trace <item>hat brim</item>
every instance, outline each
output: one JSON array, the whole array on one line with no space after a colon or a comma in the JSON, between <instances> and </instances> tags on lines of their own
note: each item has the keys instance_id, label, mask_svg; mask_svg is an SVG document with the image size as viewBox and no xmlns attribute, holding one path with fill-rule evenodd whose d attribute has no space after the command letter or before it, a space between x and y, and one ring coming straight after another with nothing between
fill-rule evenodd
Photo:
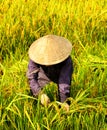
<instances>
[{"instance_id":1,"label":"hat brim","mask_svg":"<svg viewBox=\"0 0 107 130\"><path fill-rule=\"evenodd\" d=\"M64 38L64 37L53 35L47 35L43 37L42 37L37 40L30 46L29 50L28 54L29 52L29 55L30 59L39 64L44 65L52 65L57 64L65 60L70 54L72 49L72 45L70 41L69 40Z\"/></svg>"}]
</instances>

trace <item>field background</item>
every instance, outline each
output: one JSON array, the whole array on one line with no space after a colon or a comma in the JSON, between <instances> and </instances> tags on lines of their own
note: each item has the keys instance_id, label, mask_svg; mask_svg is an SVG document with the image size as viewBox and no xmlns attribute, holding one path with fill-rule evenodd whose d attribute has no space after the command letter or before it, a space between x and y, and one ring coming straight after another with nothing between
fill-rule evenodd
<instances>
[{"instance_id":1,"label":"field background","mask_svg":"<svg viewBox=\"0 0 107 130\"><path fill-rule=\"evenodd\" d=\"M0 130L65 130L107 130L107 0L0 0ZM71 95L70 101L71 99L72 103L70 106L70 110L68 113L62 109L59 109L58 104L54 100L48 107L44 107L40 104L40 100L33 97L29 94L30 92L28 82L26 76L27 67L29 58L28 57L28 49L32 42L38 38L48 34L53 34L62 36L69 39L73 45L73 49L71 53L72 58L74 63L74 71L72 80ZM55 100L56 100L55 94L53 95L51 93L57 93L57 87L54 83L46 86L46 91L49 96Z\"/></svg>"}]
</instances>

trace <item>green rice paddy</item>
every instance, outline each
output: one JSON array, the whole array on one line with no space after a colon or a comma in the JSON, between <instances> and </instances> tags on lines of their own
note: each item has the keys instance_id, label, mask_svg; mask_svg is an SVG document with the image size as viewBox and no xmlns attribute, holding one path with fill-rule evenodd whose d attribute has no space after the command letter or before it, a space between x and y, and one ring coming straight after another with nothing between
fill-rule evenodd
<instances>
[{"instance_id":1,"label":"green rice paddy","mask_svg":"<svg viewBox=\"0 0 107 130\"><path fill-rule=\"evenodd\" d=\"M0 0L0 130L107 130L107 0ZM53 100L48 107L43 107L40 102L40 99L35 98L30 94L30 90L26 74L29 59L28 54L29 47L37 38L49 34L53 34L62 36L70 40L73 46L73 49L71 53L71 56L73 60L74 67L74 71L72 79L70 98L71 103L69 112L64 111L63 109L59 108L57 101L57 86L53 83L46 86L45 91L49 95L51 99L55 99Z\"/></svg>"}]
</instances>

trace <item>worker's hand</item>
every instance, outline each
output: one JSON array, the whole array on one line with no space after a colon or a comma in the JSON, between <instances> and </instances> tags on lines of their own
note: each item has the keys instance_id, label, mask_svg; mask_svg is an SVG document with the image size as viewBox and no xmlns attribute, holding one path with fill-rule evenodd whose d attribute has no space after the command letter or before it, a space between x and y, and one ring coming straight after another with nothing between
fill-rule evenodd
<instances>
[{"instance_id":1,"label":"worker's hand","mask_svg":"<svg viewBox=\"0 0 107 130\"><path fill-rule=\"evenodd\" d=\"M46 107L50 102L50 101L49 97L45 94L41 94L40 98L41 102L41 104L45 106Z\"/></svg>"},{"instance_id":2,"label":"worker's hand","mask_svg":"<svg viewBox=\"0 0 107 130\"><path fill-rule=\"evenodd\" d=\"M66 103L62 103L62 105L61 106L64 111L69 112L70 106Z\"/></svg>"}]
</instances>

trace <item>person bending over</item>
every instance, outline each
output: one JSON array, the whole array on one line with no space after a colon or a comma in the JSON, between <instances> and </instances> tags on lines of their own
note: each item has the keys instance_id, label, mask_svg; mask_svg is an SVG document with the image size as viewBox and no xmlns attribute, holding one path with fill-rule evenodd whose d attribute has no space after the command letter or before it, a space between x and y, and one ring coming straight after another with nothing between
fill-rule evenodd
<instances>
[{"instance_id":1,"label":"person bending over","mask_svg":"<svg viewBox=\"0 0 107 130\"><path fill-rule=\"evenodd\" d=\"M30 58L28 66L27 77L29 80L30 87L31 91L34 96L37 96L40 92L46 85L52 81L53 82L57 84L59 92L59 101L62 103L64 103L70 95L71 80L73 71L73 64L72 59L70 55L71 54L72 46L69 40L64 38L64 37L53 35L47 35L38 39L33 43L31 45L28 52L29 54L29 58Z\"/></svg>"}]
</instances>

